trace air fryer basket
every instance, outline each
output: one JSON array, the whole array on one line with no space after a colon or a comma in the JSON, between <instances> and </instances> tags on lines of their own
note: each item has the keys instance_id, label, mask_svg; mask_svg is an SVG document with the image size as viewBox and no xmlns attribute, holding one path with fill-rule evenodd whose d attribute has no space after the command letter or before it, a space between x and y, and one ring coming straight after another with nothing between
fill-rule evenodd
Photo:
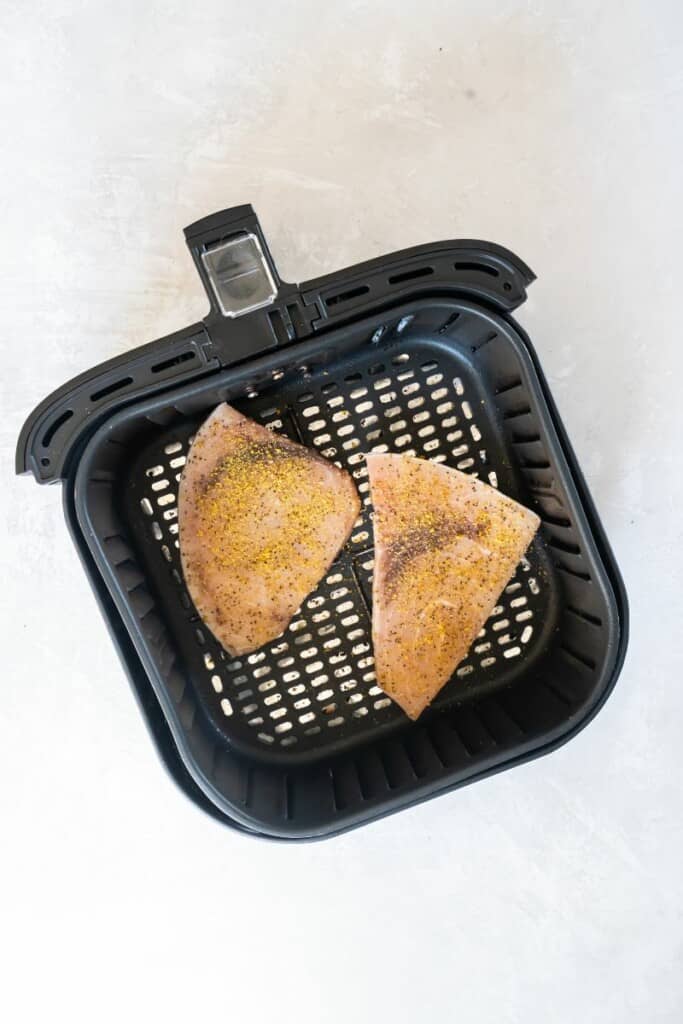
<instances>
[{"instance_id":1,"label":"air fryer basket","mask_svg":"<svg viewBox=\"0 0 683 1024\"><path fill-rule=\"evenodd\" d=\"M329 834L540 753L572 735L599 707L616 679L626 643L626 604L620 579L527 339L508 314L521 301L532 274L508 252L482 243L444 243L398 255L294 290L276 278L281 305L252 311L228 324L208 281L212 310L204 326L155 344L144 369L173 375L160 386L138 380L117 361L118 382L100 374L98 390L87 378L85 401L118 399L101 417L83 416L73 388L48 405L22 435L24 464L46 471L57 455L71 528L167 764L191 797L237 827L274 837L309 837ZM184 587L177 546L177 484L192 434L216 403L227 400L247 414L340 462L354 475L364 505L361 517L345 549L281 638L247 657L230 658L202 624ZM544 526L463 664L419 723L411 723L376 685L370 632L372 553L371 509L363 452L405 451L475 473L537 511ZM219 240L255 232L269 262L265 241L249 207L210 218L188 232L199 270L202 254ZM53 439L75 417L74 437L52 452Z\"/></svg>"}]
</instances>

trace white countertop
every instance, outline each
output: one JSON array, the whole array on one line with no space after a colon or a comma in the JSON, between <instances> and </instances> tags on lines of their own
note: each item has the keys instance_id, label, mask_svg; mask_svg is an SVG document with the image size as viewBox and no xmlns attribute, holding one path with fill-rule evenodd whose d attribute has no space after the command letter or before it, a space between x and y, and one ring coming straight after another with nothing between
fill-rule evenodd
<instances>
[{"instance_id":1,"label":"white countertop","mask_svg":"<svg viewBox=\"0 0 683 1024\"><path fill-rule=\"evenodd\" d=\"M651 1024L683 1020L683 857L681 615L681 239L682 9L680 3L435 3L84 3L6 3L0 15L3 78L2 205L2 553L3 711L0 718L1 1017L8 1021L211 1020L307 1022L423 1021ZM158 761L63 522L59 489L11 476L15 442L24 417L49 391L95 363L202 318L206 304L182 238L182 226L212 211L247 201L256 207L283 278L301 280L402 247L448 237L483 237L507 244L539 275L518 318L532 336L626 580L633 626L627 661L613 696L590 727L557 753L323 844L282 846L253 841L224 830L181 796Z\"/></svg>"}]
</instances>

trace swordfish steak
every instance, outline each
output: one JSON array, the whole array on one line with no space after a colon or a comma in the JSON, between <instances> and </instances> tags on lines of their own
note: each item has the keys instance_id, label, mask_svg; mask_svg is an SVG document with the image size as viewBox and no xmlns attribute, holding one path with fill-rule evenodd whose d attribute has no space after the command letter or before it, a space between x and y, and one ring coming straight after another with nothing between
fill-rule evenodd
<instances>
[{"instance_id":1,"label":"swordfish steak","mask_svg":"<svg viewBox=\"0 0 683 1024\"><path fill-rule=\"evenodd\" d=\"M415 720L450 678L483 626L537 530L540 520L534 513L474 477L436 463L396 454L371 454L366 456L374 511L375 548L372 627L377 683Z\"/></svg>"},{"instance_id":2,"label":"swordfish steak","mask_svg":"<svg viewBox=\"0 0 683 1024\"><path fill-rule=\"evenodd\" d=\"M231 655L248 654L281 634L309 592L317 585L347 539L361 508L353 481L348 474L313 451L267 429L223 403L217 407L197 432L189 453L179 486L179 532L181 560L187 588L203 621Z\"/></svg>"}]
</instances>

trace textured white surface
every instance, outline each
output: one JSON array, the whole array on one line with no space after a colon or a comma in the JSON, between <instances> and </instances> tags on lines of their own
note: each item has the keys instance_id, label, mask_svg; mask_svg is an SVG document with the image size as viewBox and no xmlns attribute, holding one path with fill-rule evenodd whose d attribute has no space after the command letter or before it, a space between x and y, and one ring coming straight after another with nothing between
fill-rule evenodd
<instances>
[{"instance_id":1,"label":"textured white surface","mask_svg":"<svg viewBox=\"0 0 683 1024\"><path fill-rule=\"evenodd\" d=\"M7 1021L70 1020L426 1021L653 1024L683 1020L683 856L681 628L681 204L683 15L679 1L586 3L516 2L323 3L5 2L0 11L2 393L2 712L0 716L1 1017ZM490 237L515 249L539 274L519 318L533 337L627 581L633 620L629 657L612 699L590 727L556 754L325 844L285 847L249 841L220 828L177 792L157 760L64 526L58 490L11 477L14 443L23 418L49 390L101 360L202 317L206 306L182 239L181 227L209 211L247 201L256 205L283 277L301 279L397 248L444 237Z\"/></svg>"}]
</instances>

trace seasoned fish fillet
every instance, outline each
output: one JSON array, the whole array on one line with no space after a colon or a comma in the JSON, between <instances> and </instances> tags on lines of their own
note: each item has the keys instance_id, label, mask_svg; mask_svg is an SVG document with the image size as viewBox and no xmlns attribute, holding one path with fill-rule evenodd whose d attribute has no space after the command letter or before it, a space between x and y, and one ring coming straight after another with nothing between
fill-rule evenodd
<instances>
[{"instance_id":1,"label":"seasoned fish fillet","mask_svg":"<svg viewBox=\"0 0 683 1024\"><path fill-rule=\"evenodd\" d=\"M257 424L224 403L216 408L198 431L190 450L179 486L179 532L181 561L188 590L202 619L229 653L236 655L249 653L281 634L308 593L317 585L348 537L361 507L351 476L312 451Z\"/></svg>"},{"instance_id":2,"label":"seasoned fish fillet","mask_svg":"<svg viewBox=\"0 0 683 1024\"><path fill-rule=\"evenodd\" d=\"M469 475L436 463L396 454L373 454L366 456L374 511L375 558L374 563L372 632L378 684L413 718L417 718L451 676L484 624L538 528L540 520L534 513Z\"/></svg>"}]
</instances>

